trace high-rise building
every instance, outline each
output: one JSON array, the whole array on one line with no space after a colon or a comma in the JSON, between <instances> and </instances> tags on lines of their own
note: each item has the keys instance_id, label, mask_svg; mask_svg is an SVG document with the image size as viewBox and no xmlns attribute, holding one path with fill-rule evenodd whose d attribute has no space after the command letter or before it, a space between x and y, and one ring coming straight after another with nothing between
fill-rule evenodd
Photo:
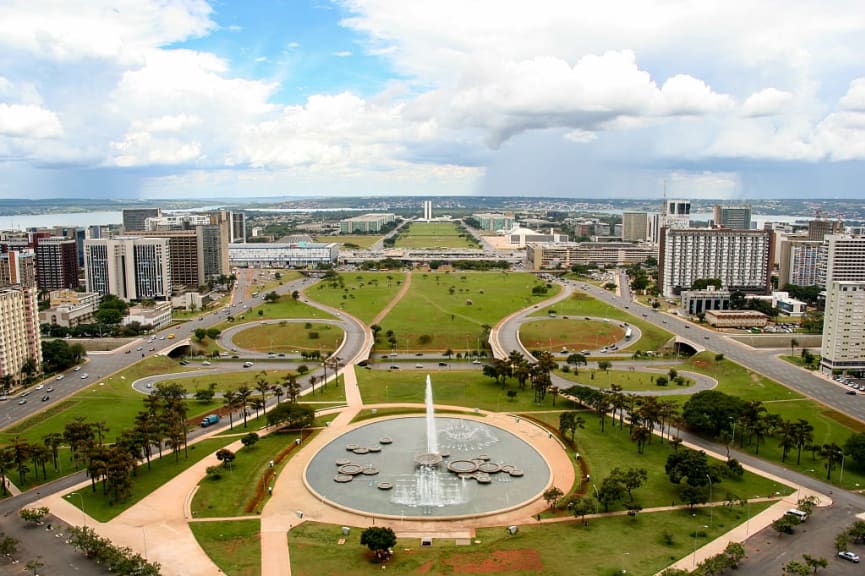
<instances>
[{"instance_id":1,"label":"high-rise building","mask_svg":"<svg viewBox=\"0 0 865 576\"><path fill-rule=\"evenodd\" d=\"M658 232L659 216L657 213L639 212L626 212L622 213L622 229L621 236L623 241L630 242L646 242L657 243L658 239Z\"/></svg>"},{"instance_id":2,"label":"high-rise building","mask_svg":"<svg viewBox=\"0 0 865 576\"><path fill-rule=\"evenodd\" d=\"M662 225L668 228L683 229L687 229L690 225L690 214L691 204L689 200L677 200L665 200L662 215Z\"/></svg>"},{"instance_id":3,"label":"high-rise building","mask_svg":"<svg viewBox=\"0 0 865 576\"><path fill-rule=\"evenodd\" d=\"M823 253L823 241L817 242L788 236L781 239L779 250L780 251L778 286L783 288L790 284L798 286L813 286L818 284L818 272L820 260Z\"/></svg>"},{"instance_id":4,"label":"high-rise building","mask_svg":"<svg viewBox=\"0 0 865 576\"><path fill-rule=\"evenodd\" d=\"M145 231L146 218L158 217L162 214L160 208L138 208L134 209L122 209L122 217L124 232L136 232Z\"/></svg>"},{"instance_id":5,"label":"high-rise building","mask_svg":"<svg viewBox=\"0 0 865 576\"><path fill-rule=\"evenodd\" d=\"M29 364L33 367L35 375L41 370L42 353L38 309L38 293L35 282L36 273L35 254L31 251L22 252L11 251L0 255L0 336L0 377L10 376L13 381L20 381L23 377L22 369Z\"/></svg>"},{"instance_id":6,"label":"high-rise building","mask_svg":"<svg viewBox=\"0 0 865 576\"><path fill-rule=\"evenodd\" d=\"M79 271L77 242L75 238L58 237L40 238L35 246L37 273L37 284L40 290L47 292L64 289L76 289L79 285Z\"/></svg>"},{"instance_id":7,"label":"high-rise building","mask_svg":"<svg viewBox=\"0 0 865 576\"><path fill-rule=\"evenodd\" d=\"M246 228L245 213L241 212L230 212L230 234L229 243L246 243Z\"/></svg>"},{"instance_id":8,"label":"high-rise building","mask_svg":"<svg viewBox=\"0 0 865 576\"><path fill-rule=\"evenodd\" d=\"M423 216L424 220L428 222L432 220L432 202L426 199L423 203L423 210L424 214Z\"/></svg>"},{"instance_id":9,"label":"high-rise building","mask_svg":"<svg viewBox=\"0 0 865 576\"><path fill-rule=\"evenodd\" d=\"M823 241L825 236L830 234L835 235L844 233L844 226L841 220L820 219L819 218L808 222L808 239L812 241Z\"/></svg>"},{"instance_id":10,"label":"high-rise building","mask_svg":"<svg viewBox=\"0 0 865 576\"><path fill-rule=\"evenodd\" d=\"M751 229L751 207L727 207L716 205L713 209L713 220L715 226L732 229L748 230Z\"/></svg>"},{"instance_id":11,"label":"high-rise building","mask_svg":"<svg viewBox=\"0 0 865 576\"><path fill-rule=\"evenodd\" d=\"M170 298L171 294L169 239L128 236L122 236L112 239L94 239L85 241L85 269L88 289L101 295L112 294L124 300L134 300L151 299L164 300Z\"/></svg>"},{"instance_id":12,"label":"high-rise building","mask_svg":"<svg viewBox=\"0 0 865 576\"><path fill-rule=\"evenodd\" d=\"M720 279L724 290L768 294L771 287L771 275L774 258L774 237L771 231L762 230L698 229L678 229L662 228L659 252L659 276L662 294L666 297L676 296L683 290L691 289L694 281L700 279Z\"/></svg>"},{"instance_id":13,"label":"high-rise building","mask_svg":"<svg viewBox=\"0 0 865 576\"><path fill-rule=\"evenodd\" d=\"M843 370L856 371L865 369L865 236L856 236L844 234L830 234L825 237L820 272L818 280L825 287L826 295L821 353L821 365L824 370Z\"/></svg>"}]
</instances>

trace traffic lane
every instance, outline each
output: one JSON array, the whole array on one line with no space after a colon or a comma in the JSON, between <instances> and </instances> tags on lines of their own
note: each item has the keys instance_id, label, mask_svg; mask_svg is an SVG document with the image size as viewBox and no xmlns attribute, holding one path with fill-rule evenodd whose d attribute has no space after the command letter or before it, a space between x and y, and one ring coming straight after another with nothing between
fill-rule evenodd
<instances>
[{"instance_id":1,"label":"traffic lane","mask_svg":"<svg viewBox=\"0 0 865 576\"><path fill-rule=\"evenodd\" d=\"M309 363L301 362L266 362L254 363L250 366L245 366L245 362L241 361L231 362L225 361L213 362L210 366L195 366L199 369L179 372L158 374L141 378L130 383L130 385L134 390L143 394L150 394L157 383L166 380L205 377L220 374L229 374L241 372L250 374L250 379L254 380L255 375L263 371L278 370L295 370L302 364L309 366ZM315 370L311 370L306 376L315 374Z\"/></svg>"},{"instance_id":2,"label":"traffic lane","mask_svg":"<svg viewBox=\"0 0 865 576\"><path fill-rule=\"evenodd\" d=\"M792 535L780 535L769 526L752 535L745 543L747 559L736 570L737 574L760 576L767 574L781 574L784 565L793 560L803 562L802 555L807 554L817 558L824 557L829 561L825 573L841 576L860 574L862 569L852 562L839 558L835 550L834 540L837 534L856 520L857 509L849 505L833 506L826 508L817 508L805 523L800 524ZM850 543L849 549L861 556L865 556L865 546Z\"/></svg>"}]
</instances>

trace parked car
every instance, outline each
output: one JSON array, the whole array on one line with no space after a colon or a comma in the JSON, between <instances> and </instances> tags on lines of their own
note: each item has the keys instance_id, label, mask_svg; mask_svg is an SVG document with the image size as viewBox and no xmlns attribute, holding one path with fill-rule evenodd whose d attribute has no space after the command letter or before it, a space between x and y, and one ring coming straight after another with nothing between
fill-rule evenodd
<instances>
[{"instance_id":1,"label":"parked car","mask_svg":"<svg viewBox=\"0 0 865 576\"><path fill-rule=\"evenodd\" d=\"M859 563L860 559L859 555L853 552L849 551L838 551L838 556L843 559L856 563Z\"/></svg>"}]
</instances>

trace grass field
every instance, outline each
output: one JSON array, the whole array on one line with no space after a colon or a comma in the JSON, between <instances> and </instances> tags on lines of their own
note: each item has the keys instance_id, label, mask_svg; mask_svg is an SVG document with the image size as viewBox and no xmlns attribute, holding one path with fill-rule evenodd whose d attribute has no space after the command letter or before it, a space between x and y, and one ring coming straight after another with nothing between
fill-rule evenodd
<instances>
[{"instance_id":1,"label":"grass field","mask_svg":"<svg viewBox=\"0 0 865 576\"><path fill-rule=\"evenodd\" d=\"M530 350L545 350L556 353L566 347L573 351L579 351L584 349L596 350L622 340L625 334L625 329L615 322L605 322L601 321L570 318L556 318L525 323L520 326L519 335L521 342Z\"/></svg>"},{"instance_id":2,"label":"grass field","mask_svg":"<svg viewBox=\"0 0 865 576\"><path fill-rule=\"evenodd\" d=\"M598 300L582 292L575 292L570 298L539 310L532 316L547 316L552 309L559 315L586 317L584 316L607 318L621 322L627 322L639 328L642 334L640 339L632 343L624 350L631 352L638 350L647 351L653 351L659 349L674 336L670 333L658 328L653 324L643 321L641 317L634 315Z\"/></svg>"},{"instance_id":3,"label":"grass field","mask_svg":"<svg viewBox=\"0 0 865 576\"><path fill-rule=\"evenodd\" d=\"M271 485L281 469L295 451L295 440L300 437L299 433L275 433L262 437L253 447L245 447L237 451L230 470L223 470L221 478L206 477L200 482L191 505L193 517L199 518L210 517L227 517L245 515L260 512L261 505L257 505L257 487L265 478L266 474L274 474L270 481ZM277 459L280 453L288 451L279 466L270 471L269 462Z\"/></svg>"},{"instance_id":4,"label":"grass field","mask_svg":"<svg viewBox=\"0 0 865 576\"><path fill-rule=\"evenodd\" d=\"M399 291L406 274L402 272L389 272L361 273L340 273L341 282L336 281L332 282L323 281L311 288L307 289L305 293L309 298L330 306L342 309L366 323L371 323L373 319L396 295Z\"/></svg>"},{"instance_id":5,"label":"grass field","mask_svg":"<svg viewBox=\"0 0 865 576\"><path fill-rule=\"evenodd\" d=\"M282 295L279 301L274 303L263 303L247 310L232 308L231 315L235 318L235 322L224 321L215 326L221 331L235 325L240 321L287 319L301 318L306 319L335 319L330 314L303 302L299 299L295 300L289 295Z\"/></svg>"},{"instance_id":6,"label":"grass field","mask_svg":"<svg viewBox=\"0 0 865 576\"><path fill-rule=\"evenodd\" d=\"M511 412L520 411L547 410L553 408L553 395L548 393L543 405L536 405L533 401L533 393L528 387L523 391L519 391L514 399L507 398L506 390L478 371L459 371L454 370L431 375L436 405L455 405L486 410ZM426 371L397 371L389 372L360 370L357 375L358 383L364 403L369 404L396 402L415 402L421 405L424 401ZM574 406L571 402L558 398L556 403L557 407L566 408ZM516 383L512 382L510 387L516 390Z\"/></svg>"},{"instance_id":7,"label":"grass field","mask_svg":"<svg viewBox=\"0 0 865 576\"><path fill-rule=\"evenodd\" d=\"M553 286L546 295L533 295L532 288L544 284L531 274L502 272L478 273L447 273L413 273L410 290L381 322L383 332L380 338L382 342L376 347L379 352L390 349L383 335L389 330L393 330L399 351L443 351L449 348L462 351L485 349L484 326L493 326L502 318L515 311L555 295L560 288Z\"/></svg>"},{"instance_id":8,"label":"grass field","mask_svg":"<svg viewBox=\"0 0 865 576\"><path fill-rule=\"evenodd\" d=\"M694 545L702 546L766 507L765 503L754 503L748 507L714 508L711 527L707 510L698 510L693 518L689 512L640 513L634 518L623 516L592 519L587 527L576 521L520 526L518 534L510 535L503 527L478 529L474 543L468 546L457 546L453 539L434 539L432 547L422 547L418 539L399 539L387 571L402 574L495 574L505 576L536 574L577 574L589 576L611 576L624 573L643 575L653 574L692 552ZM347 573L366 575L382 573L381 566L369 561L368 550L359 544L361 530L354 529L343 545L336 544L341 536L340 526L306 522L289 532L289 541L292 574L299 576L341 576Z\"/></svg>"},{"instance_id":9,"label":"grass field","mask_svg":"<svg viewBox=\"0 0 865 576\"><path fill-rule=\"evenodd\" d=\"M209 439L190 445L188 459L181 451L177 460L170 450L165 450L163 458L153 460L150 471L145 463L138 467L136 474L132 479L133 483L132 494L127 500L119 503L112 503L108 496L104 495L100 484L98 484L94 493L90 487L78 490L83 498L65 496L71 504L80 507L83 499L83 506L87 514L101 522L109 521L194 464L207 457L212 455L220 448L232 442L233 440L218 437Z\"/></svg>"},{"instance_id":10,"label":"grass field","mask_svg":"<svg viewBox=\"0 0 865 576\"><path fill-rule=\"evenodd\" d=\"M461 236L456 224L448 222L414 222L403 228L395 244L396 248L477 248L478 244L470 237Z\"/></svg>"},{"instance_id":11,"label":"grass field","mask_svg":"<svg viewBox=\"0 0 865 576\"><path fill-rule=\"evenodd\" d=\"M336 350L344 336L343 330L336 325L321 323L308 322L308 327L304 324L284 322L286 323L272 323L265 326L261 325L256 325L236 333L232 339L235 345L241 348L263 352L291 352L295 350Z\"/></svg>"},{"instance_id":12,"label":"grass field","mask_svg":"<svg viewBox=\"0 0 865 576\"><path fill-rule=\"evenodd\" d=\"M243 520L211 522L191 522L189 525L196 539L201 547L220 569L222 573L232 576L259 576L261 567L260 522L257 518Z\"/></svg>"},{"instance_id":13,"label":"grass field","mask_svg":"<svg viewBox=\"0 0 865 576\"><path fill-rule=\"evenodd\" d=\"M359 234L353 235L341 235L334 236L317 236L313 238L315 242L329 243L334 242L339 243L342 248L348 247L350 249L356 247L362 249L367 249L383 237L380 235L363 235Z\"/></svg>"},{"instance_id":14,"label":"grass field","mask_svg":"<svg viewBox=\"0 0 865 576\"><path fill-rule=\"evenodd\" d=\"M671 381L666 387L657 386L656 380L659 376L666 375L658 373L623 370L611 370L603 371L595 369L586 369L581 367L576 373L572 371L568 372L556 371L557 375L575 383L595 387L609 388L611 384L619 385L624 392L649 391L667 390L672 389L680 390L685 393L693 382L680 387Z\"/></svg>"}]
</instances>

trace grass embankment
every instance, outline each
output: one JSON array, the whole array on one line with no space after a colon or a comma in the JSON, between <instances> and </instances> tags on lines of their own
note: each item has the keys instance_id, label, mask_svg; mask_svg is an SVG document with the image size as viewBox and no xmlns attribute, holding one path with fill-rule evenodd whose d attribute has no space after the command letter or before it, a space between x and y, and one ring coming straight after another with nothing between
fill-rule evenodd
<instances>
[{"instance_id":1,"label":"grass embankment","mask_svg":"<svg viewBox=\"0 0 865 576\"><path fill-rule=\"evenodd\" d=\"M557 294L560 289L558 285L551 286L547 294L533 294L533 287L545 285L532 274L507 272L445 273L414 273L410 290L381 322L382 330L376 347L378 351L389 351L391 347L387 340L387 331L393 330L397 351L419 352L452 350L459 351L474 351L486 349L485 327L491 327L507 315Z\"/></svg>"},{"instance_id":2,"label":"grass embankment","mask_svg":"<svg viewBox=\"0 0 865 576\"><path fill-rule=\"evenodd\" d=\"M583 317L587 316L592 317L608 318L620 322L627 322L639 328L643 336L621 349L627 352L644 351L654 351L659 349L674 336L670 333L655 326L655 325L645 321L640 317L596 299L582 292L573 292L571 297L547 307L538 310L532 316L548 316L551 310L560 315ZM647 314L652 312L641 312L641 314Z\"/></svg>"},{"instance_id":3,"label":"grass embankment","mask_svg":"<svg viewBox=\"0 0 865 576\"><path fill-rule=\"evenodd\" d=\"M152 492L171 480L194 464L209 456L213 456L217 450L231 442L224 438L211 438L189 446L188 458L181 451L177 457L168 449L162 458L154 459L149 470L146 463L140 465L132 479L132 491L130 496L122 502L112 502L108 495L103 494L101 483L97 484L95 493L90 487L77 491L82 496L85 513L101 522L108 522ZM81 507L81 498L65 495L71 504Z\"/></svg>"},{"instance_id":4,"label":"grass embankment","mask_svg":"<svg viewBox=\"0 0 865 576\"><path fill-rule=\"evenodd\" d=\"M229 315L235 318L234 322L225 321L218 324L216 328L223 331L244 321L250 322L264 320L293 319L335 319L333 315L303 302L299 299L295 300L289 295L283 294L278 302L270 303L265 302L249 309L232 308L230 314L226 314L226 319Z\"/></svg>"},{"instance_id":5,"label":"grass embankment","mask_svg":"<svg viewBox=\"0 0 865 576\"><path fill-rule=\"evenodd\" d=\"M232 340L235 346L243 349L263 352L290 353L294 351L336 350L344 337L344 332L340 327L324 323L308 322L304 325L292 322L282 321L265 325L257 324L233 334Z\"/></svg>"},{"instance_id":6,"label":"grass embankment","mask_svg":"<svg viewBox=\"0 0 865 576\"><path fill-rule=\"evenodd\" d=\"M453 539L436 539L431 547L422 547L418 539L399 538L393 559L388 562L388 572L428 574L450 574L461 573L510 575L527 574L578 574L605 576L626 572L632 574L653 574L693 552L694 546L700 547L747 519L748 509L736 506L732 508L715 508L710 526L708 510L698 510L693 518L689 512L642 513L633 518L622 516L591 519L587 527L576 521L520 526L518 534L510 535L503 527L479 529L471 546L457 546ZM288 538L292 574L299 576L337 576L348 573L363 575L381 574L381 565L370 563L368 550L359 543L361 530L355 528L342 546L337 543L342 536L340 526L306 522L290 531ZM750 514L755 515L764 509L765 503L750 504Z\"/></svg>"},{"instance_id":7,"label":"grass embankment","mask_svg":"<svg viewBox=\"0 0 865 576\"><path fill-rule=\"evenodd\" d=\"M479 248L477 242L468 234L460 231L455 223L445 222L413 222L401 229L400 234L395 243L395 248Z\"/></svg>"},{"instance_id":8,"label":"grass embankment","mask_svg":"<svg viewBox=\"0 0 865 576\"><path fill-rule=\"evenodd\" d=\"M491 378L484 376L478 371L453 371L433 374L432 381L436 405L454 405L493 411L504 411L509 412L547 410L557 408L565 409L575 406L572 402L559 397L553 407L553 395L548 393L542 405L534 404L534 395L527 385L526 390L519 391L516 387L516 382L509 383L510 389L518 390L516 396L512 399L507 397L507 389L495 383ZM402 371L398 372L368 371L358 371L357 378L364 404L393 403L416 403L420 404L424 403L426 373L421 371Z\"/></svg>"},{"instance_id":9,"label":"grass embankment","mask_svg":"<svg viewBox=\"0 0 865 576\"><path fill-rule=\"evenodd\" d=\"M296 439L300 438L300 432L276 432L261 438L252 447L244 447L237 451L235 460L231 464L231 469L221 469L220 478L206 477L200 482L191 505L193 517L197 518L238 516L259 513L269 497L268 487L272 485L286 463L297 450ZM269 467L270 460L275 462L274 468ZM305 434L305 438L309 438L310 434Z\"/></svg>"},{"instance_id":10,"label":"grass embankment","mask_svg":"<svg viewBox=\"0 0 865 576\"><path fill-rule=\"evenodd\" d=\"M360 234L350 235L340 235L336 236L314 236L314 242L331 243L335 242L340 244L341 248L354 249L367 249L384 236L379 235L364 235Z\"/></svg>"},{"instance_id":11,"label":"grass embankment","mask_svg":"<svg viewBox=\"0 0 865 576\"><path fill-rule=\"evenodd\" d=\"M198 543L206 553L220 569L222 573L234 576L259 576L261 567L260 524L259 519L245 519L234 521L204 522L191 522L189 525Z\"/></svg>"},{"instance_id":12,"label":"grass embankment","mask_svg":"<svg viewBox=\"0 0 865 576\"><path fill-rule=\"evenodd\" d=\"M567 348L573 352L578 352L584 349L594 351L622 340L625 334L625 329L615 322L606 322L595 320L556 317L548 319L524 323L519 330L520 341L528 350L545 350L558 355L563 348Z\"/></svg>"},{"instance_id":13,"label":"grass embankment","mask_svg":"<svg viewBox=\"0 0 865 576\"><path fill-rule=\"evenodd\" d=\"M663 369L656 372L619 370L610 370L604 371L592 368L588 369L580 367L577 371L566 372L556 371L557 375L576 384L585 385L600 388L609 388L613 384L620 386L623 392L653 391L670 390L679 390L686 394L689 387L694 384L693 380L689 380L686 375L680 373L686 380L686 384L680 387L674 382L670 382L664 387L657 385L657 378L661 376L670 377Z\"/></svg>"},{"instance_id":14,"label":"grass embankment","mask_svg":"<svg viewBox=\"0 0 865 576\"><path fill-rule=\"evenodd\" d=\"M340 308L367 324L371 323L377 314L396 296L405 280L405 273L394 271L387 272L357 272L339 274L339 278L332 281L323 281L304 292L309 298L335 308Z\"/></svg>"}]
</instances>

